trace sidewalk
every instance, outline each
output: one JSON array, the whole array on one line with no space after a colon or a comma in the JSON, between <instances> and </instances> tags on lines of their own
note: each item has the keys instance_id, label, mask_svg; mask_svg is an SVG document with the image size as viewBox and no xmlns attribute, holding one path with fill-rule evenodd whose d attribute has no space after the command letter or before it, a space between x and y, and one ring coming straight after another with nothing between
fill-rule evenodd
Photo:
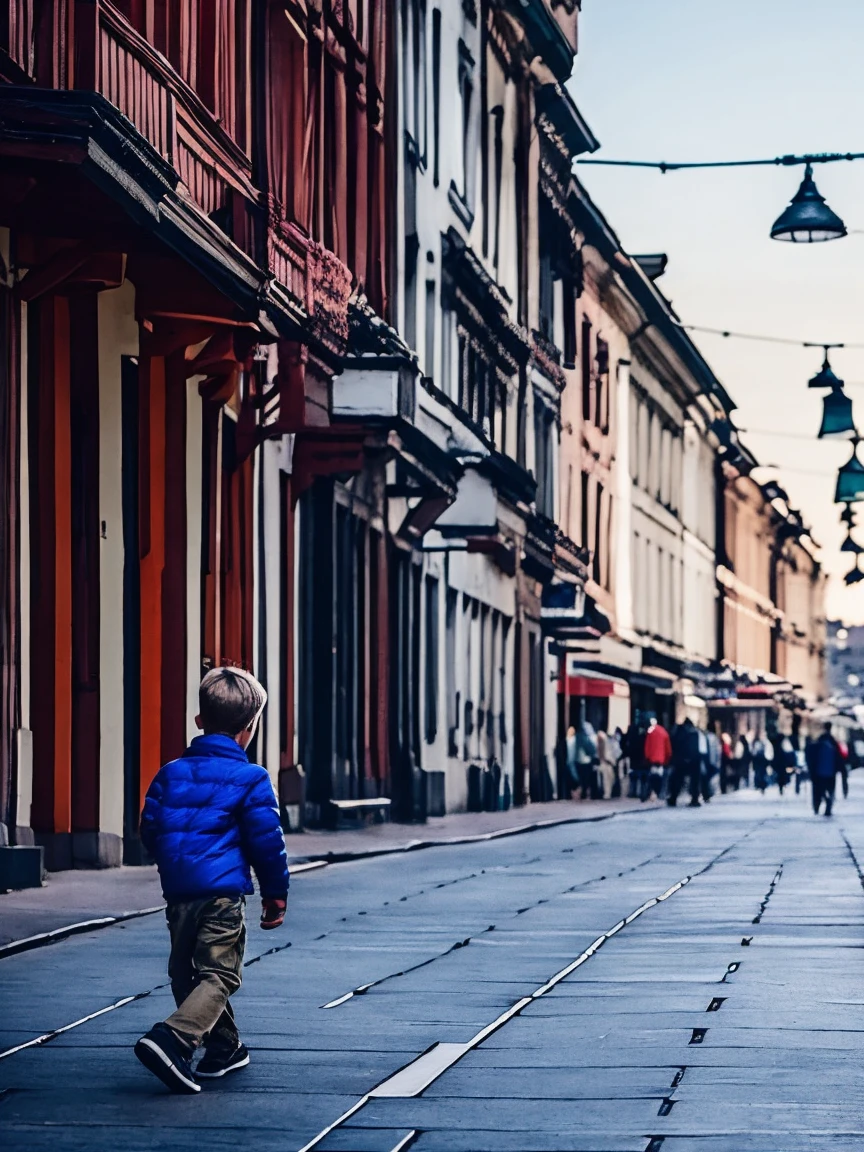
<instances>
[{"instance_id":1,"label":"sidewalk","mask_svg":"<svg viewBox=\"0 0 864 1152\"><path fill-rule=\"evenodd\" d=\"M611 801L556 801L511 809L507 812L460 813L429 819L425 825L385 824L371 825L357 831L312 831L285 836L290 863L295 864L314 861L338 862L441 845L513 835L547 825L600 820L616 815L658 807L656 801L643 805L636 801L624 799ZM0 894L0 945L96 919L124 918L141 911L159 908L163 902L156 869L152 866L95 871L79 870L50 873L44 887Z\"/></svg>"}]
</instances>

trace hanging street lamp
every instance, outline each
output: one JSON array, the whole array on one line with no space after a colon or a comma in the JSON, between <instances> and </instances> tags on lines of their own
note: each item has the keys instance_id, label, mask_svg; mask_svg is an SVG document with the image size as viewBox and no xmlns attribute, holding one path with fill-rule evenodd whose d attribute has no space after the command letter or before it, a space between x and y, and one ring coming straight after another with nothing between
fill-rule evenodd
<instances>
[{"instance_id":1,"label":"hanging street lamp","mask_svg":"<svg viewBox=\"0 0 864 1152\"><path fill-rule=\"evenodd\" d=\"M770 233L772 239L798 243L813 243L842 238L848 234L845 224L828 206L818 190L812 176L812 165L808 163L805 169L805 176L790 204L775 222Z\"/></svg>"},{"instance_id":2,"label":"hanging street lamp","mask_svg":"<svg viewBox=\"0 0 864 1152\"><path fill-rule=\"evenodd\" d=\"M857 433L852 412L852 401L845 393L841 387L832 388L830 393L823 399L823 416L821 425L818 435L818 439L857 439Z\"/></svg>"},{"instance_id":3,"label":"hanging street lamp","mask_svg":"<svg viewBox=\"0 0 864 1152\"><path fill-rule=\"evenodd\" d=\"M826 345L804 345L809 346L818 346L824 348L824 356L823 363L818 373L809 380L807 387L813 389L824 388L828 389L843 388L844 381L837 377L833 370L829 360L829 348L843 348L843 344L828 344Z\"/></svg>"},{"instance_id":4,"label":"hanging street lamp","mask_svg":"<svg viewBox=\"0 0 864 1152\"><path fill-rule=\"evenodd\" d=\"M857 436L852 442L853 448L852 455L847 463L842 466L838 472L835 494L835 503L849 504L864 501L864 466L858 456L857 451L859 440Z\"/></svg>"},{"instance_id":5,"label":"hanging street lamp","mask_svg":"<svg viewBox=\"0 0 864 1152\"><path fill-rule=\"evenodd\" d=\"M843 238L849 234L844 222L826 203L825 199L819 192L813 178L813 164L819 164L864 159L864 153L849 152L778 156L770 159L730 161L682 162L656 162L578 158L578 164L649 168L658 170L662 173L687 169L725 168L764 166L805 166L804 177L794 197L772 226L770 233L772 239L795 243L816 243Z\"/></svg>"}]
</instances>

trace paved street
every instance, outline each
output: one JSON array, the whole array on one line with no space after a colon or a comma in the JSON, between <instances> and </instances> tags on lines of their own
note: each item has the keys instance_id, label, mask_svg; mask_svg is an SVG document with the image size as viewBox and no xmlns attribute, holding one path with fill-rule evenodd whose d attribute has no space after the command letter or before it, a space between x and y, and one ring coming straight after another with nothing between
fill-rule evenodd
<instances>
[{"instance_id":1,"label":"paved street","mask_svg":"<svg viewBox=\"0 0 864 1152\"><path fill-rule=\"evenodd\" d=\"M158 913L0 961L0 1143L30 1150L223 1149L243 1143L259 1152L383 1152L410 1147L423 1152L645 1152L852 1149L864 1143L860 1042L864 1023L864 898L856 860L864 862L864 780L853 775L851 800L839 802L833 820L813 817L806 797L749 794L717 799L706 809L653 810L597 823L570 824L509 838L340 864L299 875L292 888L289 928L278 935L251 929L245 980L235 1007L253 1058L251 1066L194 1097L171 1097L137 1064L130 1049L135 1038L168 1010L165 928ZM133 996L131 1000L34 1047L8 1051Z\"/></svg>"}]
</instances>

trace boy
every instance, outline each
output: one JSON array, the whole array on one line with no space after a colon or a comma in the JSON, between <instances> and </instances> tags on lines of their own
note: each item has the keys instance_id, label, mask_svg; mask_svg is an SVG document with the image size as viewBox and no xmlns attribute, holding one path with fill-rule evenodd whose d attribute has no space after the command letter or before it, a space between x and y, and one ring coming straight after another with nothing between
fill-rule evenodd
<instances>
[{"instance_id":1,"label":"boy","mask_svg":"<svg viewBox=\"0 0 864 1152\"><path fill-rule=\"evenodd\" d=\"M240 986L246 933L244 921L245 896L253 893L249 866L256 870L262 901L261 928L270 929L281 926L286 912L289 877L284 841L272 785L264 768L249 763L246 752L266 702L266 692L254 677L240 669L223 667L209 671L200 684L198 726L204 734L193 739L183 757L162 767L147 792L141 823L141 840L158 865L171 941L169 973L177 1010L138 1041L134 1050L139 1060L175 1093L199 1093L198 1078L216 1078L250 1063L248 1051L240 1041L228 999ZM190 1060L203 1043L204 1053L193 1074Z\"/></svg>"}]
</instances>

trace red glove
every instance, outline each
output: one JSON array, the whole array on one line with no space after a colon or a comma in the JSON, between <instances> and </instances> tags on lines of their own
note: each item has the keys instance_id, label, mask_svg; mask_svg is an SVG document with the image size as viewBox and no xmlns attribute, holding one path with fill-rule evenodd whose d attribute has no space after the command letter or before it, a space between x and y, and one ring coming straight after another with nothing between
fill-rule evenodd
<instances>
[{"instance_id":1,"label":"red glove","mask_svg":"<svg viewBox=\"0 0 864 1152\"><path fill-rule=\"evenodd\" d=\"M273 929L280 927L284 920L287 907L287 900L283 899L265 898L262 901L262 912L260 924L261 928L266 930Z\"/></svg>"}]
</instances>

